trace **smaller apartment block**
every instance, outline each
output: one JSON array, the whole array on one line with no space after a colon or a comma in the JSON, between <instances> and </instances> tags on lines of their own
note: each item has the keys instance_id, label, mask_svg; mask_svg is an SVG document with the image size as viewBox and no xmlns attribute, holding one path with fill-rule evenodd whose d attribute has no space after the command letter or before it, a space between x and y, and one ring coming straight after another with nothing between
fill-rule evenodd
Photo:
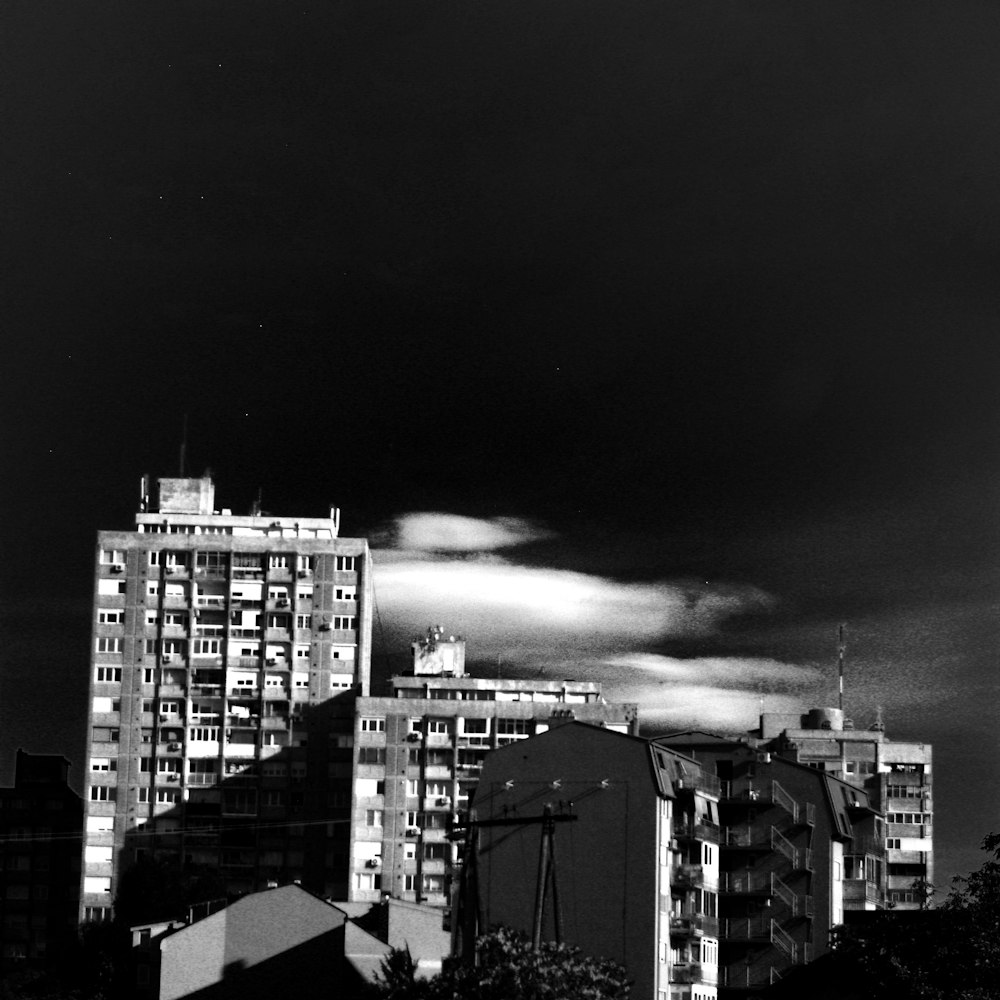
<instances>
[{"instance_id":1,"label":"smaller apartment block","mask_svg":"<svg viewBox=\"0 0 1000 1000\"><path fill-rule=\"evenodd\" d=\"M823 771L864 790L885 818L884 842L876 853L886 861L884 885L877 885L872 872L870 851L867 862L859 856L847 860L851 867L845 905L852 909L876 909L885 905L904 910L920 910L934 876L933 845L932 748L928 743L897 742L886 737L880 717L870 729L855 729L839 708L818 708L801 715L764 713L759 731L753 734L756 745Z\"/></svg>"},{"instance_id":2,"label":"smaller apartment block","mask_svg":"<svg viewBox=\"0 0 1000 1000\"><path fill-rule=\"evenodd\" d=\"M703 1000L750 995L827 950L831 928L843 921L846 861L871 849L876 860L882 824L864 791L828 774L730 739L692 732L647 741L569 721L515 747L501 748L486 758L473 804L471 830L480 848L469 853L467 886L479 886L477 901L464 900L463 914L480 911L486 925L505 923L531 933L538 915L537 875L543 848L557 857L555 885L542 934L551 939L559 928L564 940L624 964L634 981L633 995L644 1000ZM546 814L556 823L547 847L543 838Z\"/></svg>"},{"instance_id":3,"label":"smaller apartment block","mask_svg":"<svg viewBox=\"0 0 1000 1000\"><path fill-rule=\"evenodd\" d=\"M574 718L623 733L637 731L636 707L606 703L597 684L563 680L476 678L465 675L465 641L435 629L413 644L413 674L391 678L391 696L358 698L355 730L353 816L351 839L351 900L375 900L381 895L444 907L450 905L454 874L460 861L461 844L450 836L456 823L462 820L489 751L546 731L554 719Z\"/></svg>"}]
</instances>

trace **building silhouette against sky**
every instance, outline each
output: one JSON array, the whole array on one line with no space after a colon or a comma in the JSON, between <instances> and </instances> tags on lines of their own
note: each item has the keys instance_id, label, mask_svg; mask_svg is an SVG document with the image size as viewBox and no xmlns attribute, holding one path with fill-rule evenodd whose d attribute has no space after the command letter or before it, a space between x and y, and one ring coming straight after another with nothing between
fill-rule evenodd
<instances>
[{"instance_id":1,"label":"building silhouette against sky","mask_svg":"<svg viewBox=\"0 0 1000 1000\"><path fill-rule=\"evenodd\" d=\"M144 854L221 877L229 892L237 893L295 879L319 893L345 898L349 825L326 823L338 808L346 817L351 788L350 773L340 773L331 757L351 746L355 698L368 692L371 636L371 562L366 539L339 538L339 510L317 518L272 515L256 509L246 516L214 510L214 484L208 478L160 479L152 499L145 480L134 530L99 532L96 554L81 909L83 919L107 919L122 873Z\"/></svg>"}]
</instances>

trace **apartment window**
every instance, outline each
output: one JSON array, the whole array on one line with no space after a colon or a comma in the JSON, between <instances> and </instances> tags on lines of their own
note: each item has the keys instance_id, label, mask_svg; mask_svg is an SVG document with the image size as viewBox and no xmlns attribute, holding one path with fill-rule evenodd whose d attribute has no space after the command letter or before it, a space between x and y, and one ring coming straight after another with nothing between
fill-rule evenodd
<instances>
[{"instance_id":1,"label":"apartment window","mask_svg":"<svg viewBox=\"0 0 1000 1000\"><path fill-rule=\"evenodd\" d=\"M92 727L92 742L96 743L109 742L118 742L119 736L119 729L111 729L104 727Z\"/></svg>"},{"instance_id":2,"label":"apartment window","mask_svg":"<svg viewBox=\"0 0 1000 1000\"><path fill-rule=\"evenodd\" d=\"M121 565L125 563L126 558L124 550L104 550L102 549L100 553L100 563L103 565Z\"/></svg>"},{"instance_id":3,"label":"apartment window","mask_svg":"<svg viewBox=\"0 0 1000 1000\"><path fill-rule=\"evenodd\" d=\"M366 810L366 826L371 827L381 827L383 824L383 810L371 809Z\"/></svg>"},{"instance_id":4,"label":"apartment window","mask_svg":"<svg viewBox=\"0 0 1000 1000\"><path fill-rule=\"evenodd\" d=\"M312 555L300 555L298 558L298 570L302 573L310 573L313 571L314 563Z\"/></svg>"},{"instance_id":5,"label":"apartment window","mask_svg":"<svg viewBox=\"0 0 1000 1000\"><path fill-rule=\"evenodd\" d=\"M140 760L140 773L150 773L152 769L152 759L148 757L142 757Z\"/></svg>"},{"instance_id":6,"label":"apartment window","mask_svg":"<svg viewBox=\"0 0 1000 1000\"><path fill-rule=\"evenodd\" d=\"M121 683L122 669L118 667L97 667L95 671L95 681L102 683Z\"/></svg>"},{"instance_id":7,"label":"apartment window","mask_svg":"<svg viewBox=\"0 0 1000 1000\"><path fill-rule=\"evenodd\" d=\"M92 703L92 711L95 713L103 713L116 712L120 711L120 699L114 699L106 697L94 697Z\"/></svg>"},{"instance_id":8,"label":"apartment window","mask_svg":"<svg viewBox=\"0 0 1000 1000\"><path fill-rule=\"evenodd\" d=\"M497 719L497 733L500 735L529 735L529 730L530 720L522 719L501 719Z\"/></svg>"},{"instance_id":9,"label":"apartment window","mask_svg":"<svg viewBox=\"0 0 1000 1000\"><path fill-rule=\"evenodd\" d=\"M276 587L268 589L268 599L274 601L282 601L287 602L288 598L288 590L284 587Z\"/></svg>"},{"instance_id":10,"label":"apartment window","mask_svg":"<svg viewBox=\"0 0 1000 1000\"><path fill-rule=\"evenodd\" d=\"M334 596L336 601L352 601L356 600L356 587L341 587L339 588L335 588Z\"/></svg>"},{"instance_id":11,"label":"apartment window","mask_svg":"<svg viewBox=\"0 0 1000 1000\"><path fill-rule=\"evenodd\" d=\"M356 616L333 616L331 620L331 628L335 630L354 630L356 627Z\"/></svg>"},{"instance_id":12,"label":"apartment window","mask_svg":"<svg viewBox=\"0 0 1000 1000\"><path fill-rule=\"evenodd\" d=\"M294 654L296 659L308 659L310 656L310 647L306 645L298 645L295 647Z\"/></svg>"},{"instance_id":13,"label":"apartment window","mask_svg":"<svg viewBox=\"0 0 1000 1000\"><path fill-rule=\"evenodd\" d=\"M187 626L187 617L185 614L176 612L166 612L163 617L164 625L170 627L181 627L183 628Z\"/></svg>"},{"instance_id":14,"label":"apartment window","mask_svg":"<svg viewBox=\"0 0 1000 1000\"><path fill-rule=\"evenodd\" d=\"M373 891L381 889L381 876L373 873L355 873L355 885L358 890L363 891Z\"/></svg>"},{"instance_id":15,"label":"apartment window","mask_svg":"<svg viewBox=\"0 0 1000 1000\"><path fill-rule=\"evenodd\" d=\"M361 720L361 732L385 732L385 717L363 717Z\"/></svg>"},{"instance_id":16,"label":"apartment window","mask_svg":"<svg viewBox=\"0 0 1000 1000\"><path fill-rule=\"evenodd\" d=\"M443 875L425 875L423 878L423 891L428 894L442 894L445 890L445 879Z\"/></svg>"},{"instance_id":17,"label":"apartment window","mask_svg":"<svg viewBox=\"0 0 1000 1000\"><path fill-rule=\"evenodd\" d=\"M293 687L296 689L307 689L309 685L308 673L296 672L292 674L293 682Z\"/></svg>"},{"instance_id":18,"label":"apartment window","mask_svg":"<svg viewBox=\"0 0 1000 1000\"><path fill-rule=\"evenodd\" d=\"M311 629L312 625L312 616L309 614L300 614L296 616L296 628L301 629Z\"/></svg>"},{"instance_id":19,"label":"apartment window","mask_svg":"<svg viewBox=\"0 0 1000 1000\"><path fill-rule=\"evenodd\" d=\"M424 860L445 860L447 856L448 845L444 843L430 843L424 845Z\"/></svg>"},{"instance_id":20,"label":"apartment window","mask_svg":"<svg viewBox=\"0 0 1000 1000\"><path fill-rule=\"evenodd\" d=\"M470 719L468 718L464 720L464 732L467 734L475 734L480 735L488 733L488 719Z\"/></svg>"},{"instance_id":21,"label":"apartment window","mask_svg":"<svg viewBox=\"0 0 1000 1000\"><path fill-rule=\"evenodd\" d=\"M112 579L102 579L98 581L98 594L104 596L117 596L126 594L127 588L125 581L111 578Z\"/></svg>"},{"instance_id":22,"label":"apartment window","mask_svg":"<svg viewBox=\"0 0 1000 1000\"><path fill-rule=\"evenodd\" d=\"M98 637L96 640L96 651L99 653L121 653L123 641L121 637Z\"/></svg>"},{"instance_id":23,"label":"apartment window","mask_svg":"<svg viewBox=\"0 0 1000 1000\"><path fill-rule=\"evenodd\" d=\"M355 556L337 556L335 559L335 570L338 572L353 572L355 569Z\"/></svg>"},{"instance_id":24,"label":"apartment window","mask_svg":"<svg viewBox=\"0 0 1000 1000\"><path fill-rule=\"evenodd\" d=\"M228 553L205 551L198 551L196 558L196 564L197 568L204 571L222 572L228 567Z\"/></svg>"},{"instance_id":25,"label":"apartment window","mask_svg":"<svg viewBox=\"0 0 1000 1000\"><path fill-rule=\"evenodd\" d=\"M97 802L110 802L115 800L115 789L108 786L91 786L89 793L90 801Z\"/></svg>"},{"instance_id":26,"label":"apartment window","mask_svg":"<svg viewBox=\"0 0 1000 1000\"><path fill-rule=\"evenodd\" d=\"M411 779L406 782L406 792L407 796L414 797L419 795L419 781Z\"/></svg>"},{"instance_id":27,"label":"apartment window","mask_svg":"<svg viewBox=\"0 0 1000 1000\"><path fill-rule=\"evenodd\" d=\"M892 798L920 798L923 793L922 786L912 785L887 784L887 797Z\"/></svg>"},{"instance_id":28,"label":"apartment window","mask_svg":"<svg viewBox=\"0 0 1000 1000\"><path fill-rule=\"evenodd\" d=\"M420 826L420 814L416 811L408 811L406 814L406 826L412 828Z\"/></svg>"},{"instance_id":29,"label":"apartment window","mask_svg":"<svg viewBox=\"0 0 1000 1000\"><path fill-rule=\"evenodd\" d=\"M117 770L117 760L112 758L102 757L92 757L90 763L90 769L94 772L109 772Z\"/></svg>"},{"instance_id":30,"label":"apartment window","mask_svg":"<svg viewBox=\"0 0 1000 1000\"><path fill-rule=\"evenodd\" d=\"M269 789L262 792L262 797L261 801L263 806L268 807L283 807L286 803L286 793L282 790Z\"/></svg>"},{"instance_id":31,"label":"apartment window","mask_svg":"<svg viewBox=\"0 0 1000 1000\"><path fill-rule=\"evenodd\" d=\"M149 581L147 584L147 597L158 598L160 591L159 581Z\"/></svg>"},{"instance_id":32,"label":"apartment window","mask_svg":"<svg viewBox=\"0 0 1000 1000\"><path fill-rule=\"evenodd\" d=\"M160 705L160 713L166 715L177 716L179 712L179 703L175 701L162 701Z\"/></svg>"},{"instance_id":33,"label":"apartment window","mask_svg":"<svg viewBox=\"0 0 1000 1000\"><path fill-rule=\"evenodd\" d=\"M192 742L217 742L219 738L219 727L194 727L189 730L189 737Z\"/></svg>"},{"instance_id":34,"label":"apartment window","mask_svg":"<svg viewBox=\"0 0 1000 1000\"><path fill-rule=\"evenodd\" d=\"M381 747L359 747L358 764L385 764L385 748Z\"/></svg>"},{"instance_id":35,"label":"apartment window","mask_svg":"<svg viewBox=\"0 0 1000 1000\"><path fill-rule=\"evenodd\" d=\"M117 625L124 624L124 611L118 610L112 610L100 609L98 612L98 622L101 624L115 624Z\"/></svg>"},{"instance_id":36,"label":"apartment window","mask_svg":"<svg viewBox=\"0 0 1000 1000\"><path fill-rule=\"evenodd\" d=\"M450 723L446 720L436 720L432 719L427 721L427 733L432 734L445 735L450 732Z\"/></svg>"},{"instance_id":37,"label":"apartment window","mask_svg":"<svg viewBox=\"0 0 1000 1000\"><path fill-rule=\"evenodd\" d=\"M180 791L172 789L156 789L155 800L156 804L173 804L180 801Z\"/></svg>"},{"instance_id":38,"label":"apartment window","mask_svg":"<svg viewBox=\"0 0 1000 1000\"><path fill-rule=\"evenodd\" d=\"M411 892L416 891L416 876L412 874L404 875L404 891Z\"/></svg>"},{"instance_id":39,"label":"apartment window","mask_svg":"<svg viewBox=\"0 0 1000 1000\"><path fill-rule=\"evenodd\" d=\"M148 787L140 787L138 790L138 802L141 804L148 804L151 800L151 789Z\"/></svg>"},{"instance_id":40,"label":"apartment window","mask_svg":"<svg viewBox=\"0 0 1000 1000\"><path fill-rule=\"evenodd\" d=\"M300 601L311 601L313 598L313 590L312 586L303 585L299 584L297 591L297 596Z\"/></svg>"},{"instance_id":41,"label":"apartment window","mask_svg":"<svg viewBox=\"0 0 1000 1000\"><path fill-rule=\"evenodd\" d=\"M898 850L901 849L901 838L886 838L886 849L894 849Z\"/></svg>"},{"instance_id":42,"label":"apartment window","mask_svg":"<svg viewBox=\"0 0 1000 1000\"><path fill-rule=\"evenodd\" d=\"M143 675L143 684L155 684L155 668L144 668L142 673Z\"/></svg>"},{"instance_id":43,"label":"apartment window","mask_svg":"<svg viewBox=\"0 0 1000 1000\"><path fill-rule=\"evenodd\" d=\"M267 627L271 629L279 629L288 630L291 616L282 614L269 614L267 617Z\"/></svg>"},{"instance_id":44,"label":"apartment window","mask_svg":"<svg viewBox=\"0 0 1000 1000\"><path fill-rule=\"evenodd\" d=\"M222 645L222 640L218 639L194 639L192 642L192 656L216 656L221 655Z\"/></svg>"}]
</instances>

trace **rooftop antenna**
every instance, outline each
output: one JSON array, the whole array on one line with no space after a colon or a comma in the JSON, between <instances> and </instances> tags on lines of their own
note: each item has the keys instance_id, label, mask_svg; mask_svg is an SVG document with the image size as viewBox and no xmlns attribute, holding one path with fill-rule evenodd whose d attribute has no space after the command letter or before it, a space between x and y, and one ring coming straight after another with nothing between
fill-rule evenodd
<instances>
[{"instance_id":1,"label":"rooftop antenna","mask_svg":"<svg viewBox=\"0 0 1000 1000\"><path fill-rule=\"evenodd\" d=\"M179 459L179 477L183 479L186 473L186 457L188 426L188 414L185 412L183 420L182 438L180 446Z\"/></svg>"},{"instance_id":2,"label":"rooftop antenna","mask_svg":"<svg viewBox=\"0 0 1000 1000\"><path fill-rule=\"evenodd\" d=\"M838 706L841 712L844 710L844 662L846 649L845 634L845 624L840 624L839 629L838 656L839 676L839 699Z\"/></svg>"}]
</instances>

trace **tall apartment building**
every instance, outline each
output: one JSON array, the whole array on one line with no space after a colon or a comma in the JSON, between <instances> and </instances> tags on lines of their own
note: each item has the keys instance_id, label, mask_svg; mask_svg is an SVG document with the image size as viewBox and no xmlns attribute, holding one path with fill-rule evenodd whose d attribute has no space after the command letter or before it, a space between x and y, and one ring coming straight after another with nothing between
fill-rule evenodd
<instances>
[{"instance_id":1,"label":"tall apartment building","mask_svg":"<svg viewBox=\"0 0 1000 1000\"><path fill-rule=\"evenodd\" d=\"M193 871L219 874L233 893L295 879L318 893L346 896L347 825L322 822L348 814L350 779L337 771L336 755L351 743L355 697L368 693L371 632L371 563L366 540L339 537L339 510L319 518L276 516L255 511L245 517L214 509L214 483L204 479L159 479L156 499L150 502L145 481L134 531L99 531L96 560L81 903L82 919L106 919L123 871L146 853Z\"/></svg>"},{"instance_id":2,"label":"tall apartment building","mask_svg":"<svg viewBox=\"0 0 1000 1000\"><path fill-rule=\"evenodd\" d=\"M485 926L501 923L532 933L542 911L541 937L551 939L556 934L591 954L621 961L630 975L636 1000L701 1000L749 996L827 949L830 928L843 920L843 859L861 840L875 838L878 819L863 791L817 770L734 741L700 732L646 740L568 721L514 747L498 749L486 758L471 811L478 849L469 853L465 883L476 898L463 900L464 914L477 913ZM555 893L539 893L542 851L556 856ZM546 818L553 820L546 843Z\"/></svg>"},{"instance_id":3,"label":"tall apartment building","mask_svg":"<svg viewBox=\"0 0 1000 1000\"><path fill-rule=\"evenodd\" d=\"M79 836L82 823L81 799L68 785L69 762L60 755L36 755L17 750L14 785L0 790L0 972L5 972L23 961L60 961L63 949L75 940L80 869Z\"/></svg>"},{"instance_id":4,"label":"tall apartment building","mask_svg":"<svg viewBox=\"0 0 1000 1000\"><path fill-rule=\"evenodd\" d=\"M884 846L884 893L880 896L871 876L871 860L860 856L847 859L853 879L846 898L851 909L875 909L885 905L900 909L920 909L926 902L927 888L933 881L933 831L932 748L931 744L893 741L886 737L880 716L868 730L856 729L839 708L815 708L802 715L764 713L757 733L757 745L833 775L866 791L873 805L885 815Z\"/></svg>"},{"instance_id":5,"label":"tall apartment building","mask_svg":"<svg viewBox=\"0 0 1000 1000\"><path fill-rule=\"evenodd\" d=\"M460 844L448 835L463 818L488 752L546 731L553 722L573 718L622 733L638 731L636 706L606 703L599 684L569 680L478 678L465 675L465 642L438 627L413 644L413 674L392 677L390 696L358 698L354 738L350 900L376 900L380 895L441 906L450 905L454 877L460 861ZM352 763L345 761L343 774L350 773Z\"/></svg>"}]
</instances>

